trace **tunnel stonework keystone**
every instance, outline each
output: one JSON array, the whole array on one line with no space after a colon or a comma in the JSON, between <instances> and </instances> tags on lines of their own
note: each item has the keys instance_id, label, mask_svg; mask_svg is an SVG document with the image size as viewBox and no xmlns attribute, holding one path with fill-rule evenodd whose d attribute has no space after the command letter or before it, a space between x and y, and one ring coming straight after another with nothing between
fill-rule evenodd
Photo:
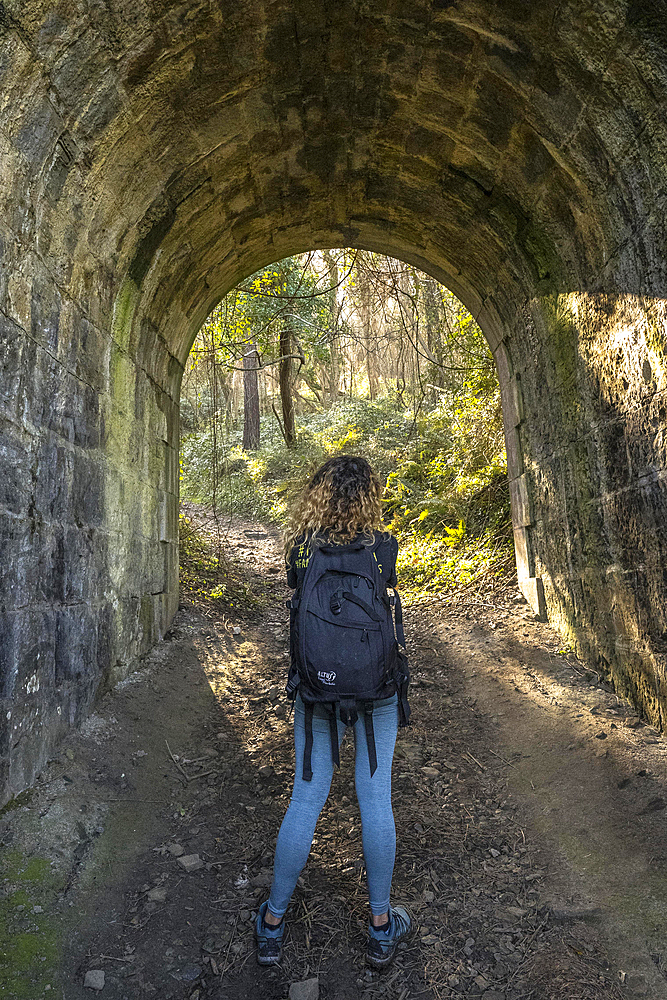
<instances>
[{"instance_id":1,"label":"tunnel stonework keystone","mask_svg":"<svg viewBox=\"0 0 667 1000\"><path fill-rule=\"evenodd\" d=\"M501 383L520 586L539 615L545 613L576 648L661 726L667 709L666 349L667 41L660 4L635 0L593 6L580 0L550 7L525 0L477 0L314 3L310 0L226 3L104 0L92 5L66 0L4 0L0 5L0 412L2 561L0 786L3 801L30 784L61 735L86 716L99 692L123 677L164 633L177 606L179 387L184 364L199 325L226 291L258 268L297 251L348 245L380 251L413 263L449 286L477 318L495 355Z\"/></svg>"}]
</instances>

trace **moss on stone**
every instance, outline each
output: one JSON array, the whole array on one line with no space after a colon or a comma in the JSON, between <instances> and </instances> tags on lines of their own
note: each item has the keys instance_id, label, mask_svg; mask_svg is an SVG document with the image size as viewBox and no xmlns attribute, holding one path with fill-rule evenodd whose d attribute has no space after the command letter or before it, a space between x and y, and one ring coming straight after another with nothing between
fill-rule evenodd
<instances>
[{"instance_id":1,"label":"moss on stone","mask_svg":"<svg viewBox=\"0 0 667 1000\"><path fill-rule=\"evenodd\" d=\"M19 849L5 852L0 861L0 875L5 882L5 895L0 901L0 994L20 1000L41 995L47 986L52 986L58 980L62 940L61 922L52 914L57 894L63 888L64 879L53 867L48 859L40 857L26 857Z\"/></svg>"},{"instance_id":2,"label":"moss on stone","mask_svg":"<svg viewBox=\"0 0 667 1000\"><path fill-rule=\"evenodd\" d=\"M0 816L11 811L18 809L29 803L34 793L34 789L27 789L9 800L0 810Z\"/></svg>"},{"instance_id":3,"label":"moss on stone","mask_svg":"<svg viewBox=\"0 0 667 1000\"><path fill-rule=\"evenodd\" d=\"M578 383L577 346L577 331L576 320L566 296L553 294L541 298L539 302L547 333L546 345L555 379L554 389L558 392L565 418L574 425L578 417L582 404Z\"/></svg>"},{"instance_id":4,"label":"moss on stone","mask_svg":"<svg viewBox=\"0 0 667 1000\"><path fill-rule=\"evenodd\" d=\"M121 348L127 350L130 342L130 336L133 320L140 297L140 291L138 285L130 278L126 278L121 287L114 304L112 327L112 337Z\"/></svg>"}]
</instances>

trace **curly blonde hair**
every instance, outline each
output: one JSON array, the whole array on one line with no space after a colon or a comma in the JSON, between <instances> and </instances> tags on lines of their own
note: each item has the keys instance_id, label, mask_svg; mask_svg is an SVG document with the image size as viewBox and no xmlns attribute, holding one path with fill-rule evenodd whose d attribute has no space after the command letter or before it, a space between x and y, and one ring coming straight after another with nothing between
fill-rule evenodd
<instances>
[{"instance_id":1,"label":"curly blonde hair","mask_svg":"<svg viewBox=\"0 0 667 1000\"><path fill-rule=\"evenodd\" d=\"M325 543L346 544L361 535L371 545L375 530L381 527L381 506L382 482L365 458L357 456L341 455L329 459L318 469L306 485L288 517L284 535L284 549L288 568L290 553L297 539L306 539L311 544L319 545Z\"/></svg>"}]
</instances>

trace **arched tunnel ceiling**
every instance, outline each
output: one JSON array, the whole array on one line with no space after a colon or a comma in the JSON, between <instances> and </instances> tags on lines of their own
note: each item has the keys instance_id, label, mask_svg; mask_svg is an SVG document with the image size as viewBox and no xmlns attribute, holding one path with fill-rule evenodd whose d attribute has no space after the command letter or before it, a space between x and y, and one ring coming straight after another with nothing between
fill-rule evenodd
<instances>
[{"instance_id":1,"label":"arched tunnel ceiling","mask_svg":"<svg viewBox=\"0 0 667 1000\"><path fill-rule=\"evenodd\" d=\"M525 0L363 3L261 2L229 3L110 0L95 4L7 3L0 27L18 28L23 45L6 71L5 112L16 96L35 100L35 120L23 125L24 145L34 171L40 156L50 161L33 206L41 228L41 252L60 264L58 278L79 292L116 297L122 276L141 288L142 324L164 337L181 363L196 329L212 306L237 280L269 261L310 246L365 245L415 261L446 282L478 316L483 308L509 322L518 301L543 291L609 288L639 292L656 263L641 258L641 230L659 214L663 178L665 53L653 42L662 22L659 3L570 1L553 6ZM631 239L638 245L632 266L618 273L616 251Z\"/></svg>"}]
</instances>

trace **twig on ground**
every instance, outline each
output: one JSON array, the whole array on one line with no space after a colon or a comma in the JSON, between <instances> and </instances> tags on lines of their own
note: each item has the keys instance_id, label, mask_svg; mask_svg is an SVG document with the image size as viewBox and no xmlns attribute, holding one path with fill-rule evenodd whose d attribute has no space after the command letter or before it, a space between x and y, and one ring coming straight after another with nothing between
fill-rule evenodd
<instances>
[{"instance_id":1,"label":"twig on ground","mask_svg":"<svg viewBox=\"0 0 667 1000\"><path fill-rule=\"evenodd\" d=\"M188 776L182 767L176 759L170 748L168 741L165 738L165 742L171 759L174 764L185 780L186 784L189 782Z\"/></svg>"},{"instance_id":2,"label":"twig on ground","mask_svg":"<svg viewBox=\"0 0 667 1000\"><path fill-rule=\"evenodd\" d=\"M466 752L468 757L476 764L479 766L482 771L486 770L485 766L480 763L468 749Z\"/></svg>"},{"instance_id":3,"label":"twig on ground","mask_svg":"<svg viewBox=\"0 0 667 1000\"><path fill-rule=\"evenodd\" d=\"M508 766L515 768L515 765L508 761L500 755L488 747L489 752L491 753Z\"/></svg>"},{"instance_id":4,"label":"twig on ground","mask_svg":"<svg viewBox=\"0 0 667 1000\"><path fill-rule=\"evenodd\" d=\"M229 957L230 952L232 943L234 939L235 934L239 919L240 914L237 910L236 918L235 922L233 926L232 931L229 942L224 965L220 973L220 981L222 981L224 975L227 970Z\"/></svg>"}]
</instances>

